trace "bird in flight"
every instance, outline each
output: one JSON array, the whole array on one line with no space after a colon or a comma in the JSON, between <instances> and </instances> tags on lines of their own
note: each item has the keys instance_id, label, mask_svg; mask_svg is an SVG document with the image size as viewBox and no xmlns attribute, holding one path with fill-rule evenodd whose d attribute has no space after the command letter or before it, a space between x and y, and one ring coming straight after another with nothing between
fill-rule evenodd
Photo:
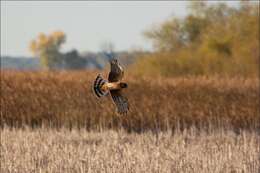
<instances>
[{"instance_id":1,"label":"bird in flight","mask_svg":"<svg viewBox=\"0 0 260 173\"><path fill-rule=\"evenodd\" d=\"M99 97L106 96L110 91L110 94L117 108L117 112L120 114L127 114L128 110L129 110L129 106L127 98L122 94L122 90L127 88L128 84L120 81L122 80L124 73L123 69L120 65L117 59L112 59L110 62L111 68L108 79L108 81L102 78L100 74L97 76L94 82L94 91L97 97L101 98Z\"/></svg>"}]
</instances>

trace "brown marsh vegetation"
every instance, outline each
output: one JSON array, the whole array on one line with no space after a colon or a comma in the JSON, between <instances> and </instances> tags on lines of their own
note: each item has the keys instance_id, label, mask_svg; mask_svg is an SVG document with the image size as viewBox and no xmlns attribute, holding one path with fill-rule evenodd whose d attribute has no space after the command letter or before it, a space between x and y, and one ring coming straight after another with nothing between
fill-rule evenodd
<instances>
[{"instance_id":1,"label":"brown marsh vegetation","mask_svg":"<svg viewBox=\"0 0 260 173\"><path fill-rule=\"evenodd\" d=\"M13 127L20 127L24 126L39 127L43 125L46 127L75 127L89 129L114 129L122 127L129 131L158 130L162 130L180 128L195 126L199 128L218 127L233 127L237 129L259 129L259 80L256 78L234 78L212 77L190 77L168 78L157 77L155 78L140 77L138 78L133 75L126 75L126 79L129 84L126 94L130 103L130 111L128 115L124 117L116 115L115 107L109 97L97 99L92 91L92 84L98 72L89 72L85 71L75 72L25 72L3 71L1 82L1 126L7 125Z\"/></svg>"},{"instance_id":2,"label":"brown marsh vegetation","mask_svg":"<svg viewBox=\"0 0 260 173\"><path fill-rule=\"evenodd\" d=\"M187 77L169 78L157 77L153 78L145 77L138 77L133 74L126 74L126 78L129 83L129 87L126 93L130 102L131 110L127 116L121 117L116 114L114 106L109 97L98 100L94 95L91 88L94 79L98 72L77 71L71 72L29 72L1 71L1 133L0 172L129 172L254 172L258 172L260 167L259 106L259 80L255 78L237 78L209 77L204 76L198 77ZM143 133L126 133L131 131Z\"/></svg>"}]
</instances>

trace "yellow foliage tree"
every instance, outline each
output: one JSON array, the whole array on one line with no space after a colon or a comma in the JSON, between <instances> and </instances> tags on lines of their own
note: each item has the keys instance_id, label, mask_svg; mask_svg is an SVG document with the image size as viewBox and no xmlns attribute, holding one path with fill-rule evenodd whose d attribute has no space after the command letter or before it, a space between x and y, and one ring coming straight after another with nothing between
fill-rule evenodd
<instances>
[{"instance_id":1,"label":"yellow foliage tree","mask_svg":"<svg viewBox=\"0 0 260 173\"><path fill-rule=\"evenodd\" d=\"M142 73L153 75L155 73L167 76L184 75L233 75L254 76L258 75L259 63L259 12L258 5L252 2L241 2L240 8L230 7L223 3L209 5L201 1L199 2L192 2L190 6L191 12L186 18L173 18L145 32L145 36L152 41L156 51L153 55L148 55L149 58L143 58L135 65L135 71Z\"/></svg>"},{"instance_id":2,"label":"yellow foliage tree","mask_svg":"<svg viewBox=\"0 0 260 173\"><path fill-rule=\"evenodd\" d=\"M30 51L35 55L40 58L41 63L44 68L47 69L52 69L56 67L60 64L62 60L62 56L59 50L62 44L65 42L66 38L65 34L61 31L56 31L48 35L43 34L45 33L40 33L37 38L31 41L30 46Z\"/></svg>"}]
</instances>

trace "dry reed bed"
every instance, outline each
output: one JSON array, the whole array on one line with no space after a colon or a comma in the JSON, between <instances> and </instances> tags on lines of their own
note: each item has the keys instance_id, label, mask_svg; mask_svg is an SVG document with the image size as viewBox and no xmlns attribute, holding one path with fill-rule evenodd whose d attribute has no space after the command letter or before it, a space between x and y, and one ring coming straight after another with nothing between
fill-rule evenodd
<instances>
[{"instance_id":1,"label":"dry reed bed","mask_svg":"<svg viewBox=\"0 0 260 173\"><path fill-rule=\"evenodd\" d=\"M139 131L153 129L175 129L176 127L183 129L192 125L202 128L214 127L219 126L252 129L260 129L259 98L259 79L255 78L249 79L241 78L201 77L171 78L157 78L142 77L126 74L125 80L129 83L129 87L126 92L130 103L130 112L128 116L122 117L116 115L114 106L109 97L101 99L97 99L92 92L92 84L98 72L83 71L79 72L29 72L1 71L1 117L0 124L3 128L4 125L19 127L26 125L33 127L43 126L56 127L82 127L88 129L101 129L122 127L130 131L132 130Z\"/></svg>"},{"instance_id":2,"label":"dry reed bed","mask_svg":"<svg viewBox=\"0 0 260 173\"><path fill-rule=\"evenodd\" d=\"M174 172L207 173L233 172L240 173L244 172L257 173L260 171L260 136L254 132L243 131L239 136L231 130L219 130L206 133L193 128L179 132L168 131L155 135L151 132L142 133L142 134L133 133L129 134L121 130L117 132L109 130L100 133L96 132L88 132L84 130L70 130L62 128L58 131L51 129L15 129L5 128L1 130L1 143L0 172L11 173L17 173L24 172L28 173L41 172L87 173L104 172L114 173L118 172L137 173L155 172L166 173Z\"/></svg>"}]
</instances>

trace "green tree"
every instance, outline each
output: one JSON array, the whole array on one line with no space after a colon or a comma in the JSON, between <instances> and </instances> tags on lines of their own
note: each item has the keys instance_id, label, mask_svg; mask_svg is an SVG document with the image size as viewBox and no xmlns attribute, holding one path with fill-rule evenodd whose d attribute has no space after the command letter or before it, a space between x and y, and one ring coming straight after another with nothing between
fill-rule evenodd
<instances>
[{"instance_id":1,"label":"green tree","mask_svg":"<svg viewBox=\"0 0 260 173\"><path fill-rule=\"evenodd\" d=\"M161 51L174 51L179 48L183 47L185 43L185 35L183 31L183 27L179 19L175 18L172 19L163 23L161 26L157 27L154 28L148 31L144 32L145 37L146 37L152 41L155 49Z\"/></svg>"},{"instance_id":2,"label":"green tree","mask_svg":"<svg viewBox=\"0 0 260 173\"><path fill-rule=\"evenodd\" d=\"M64 56L65 67L68 69L81 69L85 67L86 65L86 59L84 59L78 54L77 50L72 50L72 51L65 53Z\"/></svg>"}]
</instances>

